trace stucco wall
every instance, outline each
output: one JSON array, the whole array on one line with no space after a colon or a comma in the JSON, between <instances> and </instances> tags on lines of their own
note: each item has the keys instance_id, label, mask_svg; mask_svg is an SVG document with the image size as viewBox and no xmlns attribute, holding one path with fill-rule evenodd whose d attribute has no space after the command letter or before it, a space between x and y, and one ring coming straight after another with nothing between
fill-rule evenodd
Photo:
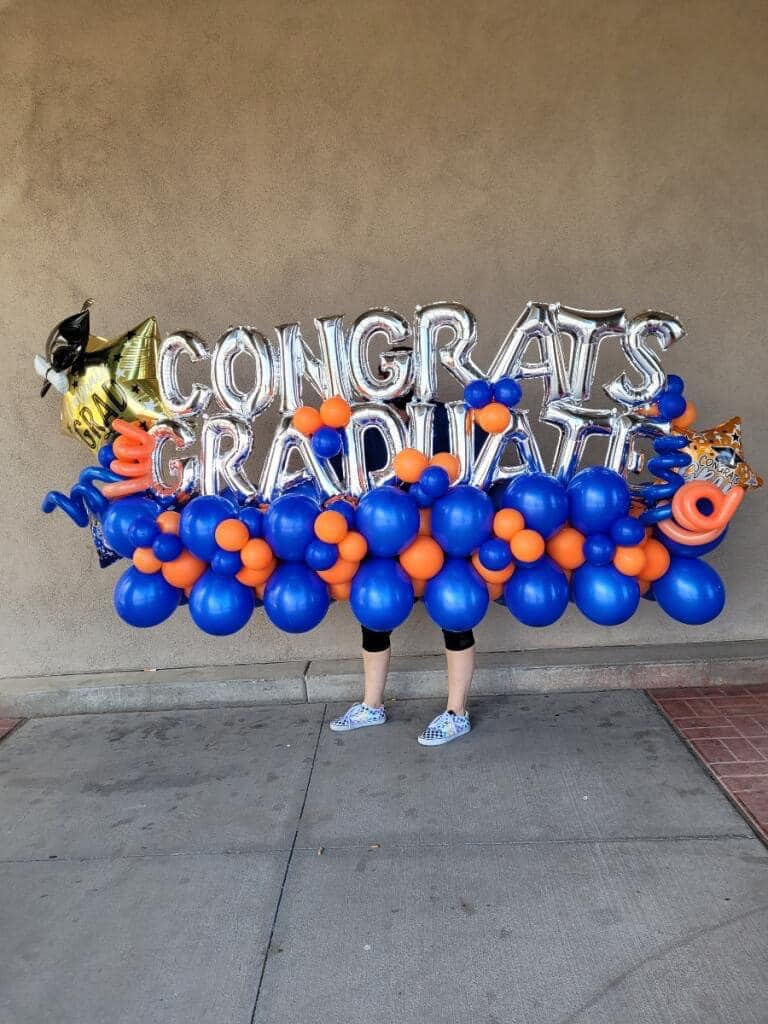
<instances>
[{"instance_id":1,"label":"stucco wall","mask_svg":"<svg viewBox=\"0 0 768 1024\"><path fill-rule=\"evenodd\" d=\"M117 569L98 571L88 537L60 514L45 518L37 511L41 495L50 487L68 488L89 458L86 448L57 434L57 400L39 401L31 361L53 323L94 295L93 328L111 337L155 312L164 331L190 326L212 340L231 322L250 322L267 332L278 322L346 312L386 303L410 317L415 304L449 298L468 304L480 321L479 362L485 365L527 298L589 307L663 308L681 316L690 334L666 359L667 369L683 372L705 425L742 413L750 461L766 470L766 282L768 120L765 6L758 2L454 2L450 0L145 2L31 1L2 4L0 30L2 204L3 512L2 673L6 675L117 668L273 661L286 658L351 656L358 638L349 610L336 606L316 633L288 639L257 617L243 635L218 641L196 632L184 612L152 632L135 632L115 619L110 602ZM726 545L712 558L730 588L727 612L704 631L679 627L646 602L633 621L614 631L598 630L571 609L558 627L538 632L517 627L506 611L495 606L478 632L484 649L765 637L765 492L745 503ZM420 607L397 637L401 654L438 650L438 637Z\"/></svg>"}]
</instances>

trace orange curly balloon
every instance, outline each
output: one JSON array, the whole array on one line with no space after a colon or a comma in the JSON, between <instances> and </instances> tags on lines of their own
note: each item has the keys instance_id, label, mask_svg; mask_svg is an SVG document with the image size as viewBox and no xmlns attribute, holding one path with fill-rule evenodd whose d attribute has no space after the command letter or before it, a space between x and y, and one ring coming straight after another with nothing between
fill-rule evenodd
<instances>
[{"instance_id":1,"label":"orange curly balloon","mask_svg":"<svg viewBox=\"0 0 768 1024\"><path fill-rule=\"evenodd\" d=\"M155 438L137 423L115 419L111 425L118 435L113 444L113 451L116 457L110 464L111 471L126 479L122 481L106 484L103 489L104 495L110 500L147 490L153 483L151 464L152 453L155 446Z\"/></svg>"}]
</instances>

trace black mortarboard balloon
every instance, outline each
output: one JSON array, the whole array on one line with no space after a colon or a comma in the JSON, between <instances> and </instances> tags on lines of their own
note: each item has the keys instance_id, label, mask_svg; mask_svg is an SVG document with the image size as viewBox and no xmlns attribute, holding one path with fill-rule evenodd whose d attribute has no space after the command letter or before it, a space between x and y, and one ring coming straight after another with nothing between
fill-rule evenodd
<instances>
[{"instance_id":1,"label":"black mortarboard balloon","mask_svg":"<svg viewBox=\"0 0 768 1024\"><path fill-rule=\"evenodd\" d=\"M45 357L56 372L66 372L72 370L84 355L90 334L90 319L89 312L90 300L87 300L81 311L68 317L59 323L51 332L46 342ZM41 390L41 397L45 396L51 385L48 380L44 380Z\"/></svg>"}]
</instances>

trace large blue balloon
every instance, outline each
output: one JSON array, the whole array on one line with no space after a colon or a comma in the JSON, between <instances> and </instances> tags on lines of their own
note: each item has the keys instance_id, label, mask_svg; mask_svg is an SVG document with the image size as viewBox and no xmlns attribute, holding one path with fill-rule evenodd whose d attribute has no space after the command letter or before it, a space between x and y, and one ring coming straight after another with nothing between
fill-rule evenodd
<instances>
[{"instance_id":1,"label":"large blue balloon","mask_svg":"<svg viewBox=\"0 0 768 1024\"><path fill-rule=\"evenodd\" d=\"M142 628L155 626L166 620L178 607L182 593L180 589L169 585L160 572L145 575L132 565L123 574L117 582L114 592L114 606L119 617L132 626Z\"/></svg>"},{"instance_id":2,"label":"large blue balloon","mask_svg":"<svg viewBox=\"0 0 768 1024\"><path fill-rule=\"evenodd\" d=\"M501 500L501 507L517 509L524 518L526 527L536 531L548 538L561 528L568 516L568 499L565 487L555 478L543 473L534 472L519 476L508 485Z\"/></svg>"},{"instance_id":3,"label":"large blue balloon","mask_svg":"<svg viewBox=\"0 0 768 1024\"><path fill-rule=\"evenodd\" d=\"M320 511L318 504L306 495L290 493L282 496L275 501L266 513L264 527L264 536L277 558L287 561L299 561L304 559L307 548L314 537L314 522Z\"/></svg>"},{"instance_id":4,"label":"large blue balloon","mask_svg":"<svg viewBox=\"0 0 768 1024\"><path fill-rule=\"evenodd\" d=\"M722 534L714 540L706 544L690 545L685 545L673 540L661 531L657 529L654 533L656 537L668 550L671 554L681 558L691 559L699 557L707 554L718 547L724 540L728 532L729 527L726 527Z\"/></svg>"},{"instance_id":5,"label":"large blue balloon","mask_svg":"<svg viewBox=\"0 0 768 1024\"><path fill-rule=\"evenodd\" d=\"M666 573L652 585L653 594L661 608L673 619L691 625L701 625L714 619L724 608L726 594L724 584L718 573L707 563L697 559L673 557Z\"/></svg>"},{"instance_id":6,"label":"large blue balloon","mask_svg":"<svg viewBox=\"0 0 768 1024\"><path fill-rule=\"evenodd\" d=\"M180 536L183 543L196 557L209 562L218 548L215 538L215 531L220 522L228 518L236 518L238 511L234 503L220 495L204 495L192 499L181 512L180 527Z\"/></svg>"},{"instance_id":7,"label":"large blue balloon","mask_svg":"<svg viewBox=\"0 0 768 1024\"><path fill-rule=\"evenodd\" d=\"M330 600L327 586L316 574L300 563L290 562L279 566L270 577L265 589L264 600L264 608L271 622L281 630L291 633L301 633L312 629L322 621L329 607Z\"/></svg>"},{"instance_id":8,"label":"large blue balloon","mask_svg":"<svg viewBox=\"0 0 768 1024\"><path fill-rule=\"evenodd\" d=\"M489 604L488 588L471 564L463 559L457 558L447 560L440 572L425 585L424 602L430 617L443 629L451 631L462 631L471 629L481 621Z\"/></svg>"},{"instance_id":9,"label":"large blue balloon","mask_svg":"<svg viewBox=\"0 0 768 1024\"><path fill-rule=\"evenodd\" d=\"M154 501L144 497L131 496L116 500L110 504L102 520L102 529L105 541L116 552L126 558L132 557L136 544L135 537L131 537L131 528L141 522L149 528L160 511L160 506Z\"/></svg>"},{"instance_id":10,"label":"large blue balloon","mask_svg":"<svg viewBox=\"0 0 768 1024\"><path fill-rule=\"evenodd\" d=\"M395 630L408 616L414 604L413 586L408 576L394 559L375 558L363 563L352 580L350 598L350 603L353 613L360 623L369 629L383 631Z\"/></svg>"},{"instance_id":11,"label":"large blue balloon","mask_svg":"<svg viewBox=\"0 0 768 1024\"><path fill-rule=\"evenodd\" d=\"M228 635L236 632L247 624L255 608L255 597L253 589L242 584L231 576L220 575L211 569L205 572L192 588L189 600L189 610L195 624L206 633L219 636Z\"/></svg>"},{"instance_id":12,"label":"large blue balloon","mask_svg":"<svg viewBox=\"0 0 768 1024\"><path fill-rule=\"evenodd\" d=\"M630 506L630 491L626 482L618 473L604 467L595 466L579 471L568 485L569 517L571 525L583 533L610 533L610 529L615 520L628 514Z\"/></svg>"},{"instance_id":13,"label":"large blue balloon","mask_svg":"<svg viewBox=\"0 0 768 1024\"><path fill-rule=\"evenodd\" d=\"M523 624L534 627L547 626L557 621L566 610L569 600L569 587L567 578L563 572L551 559L544 557L531 567L519 566L505 585L504 590L505 603L512 614Z\"/></svg>"},{"instance_id":14,"label":"large blue balloon","mask_svg":"<svg viewBox=\"0 0 768 1024\"><path fill-rule=\"evenodd\" d=\"M578 608L587 618L601 625L611 626L620 624L629 619L638 607L640 596L640 589L635 579L621 573L612 565L597 565L585 564L574 572L572 579L573 597Z\"/></svg>"},{"instance_id":15,"label":"large blue balloon","mask_svg":"<svg viewBox=\"0 0 768 1024\"><path fill-rule=\"evenodd\" d=\"M444 496L436 501L433 507L431 521L432 535L448 556L455 558L467 557L475 550L490 536L494 511L491 499L481 490L470 485L460 485L453 488Z\"/></svg>"},{"instance_id":16,"label":"large blue balloon","mask_svg":"<svg viewBox=\"0 0 768 1024\"><path fill-rule=\"evenodd\" d=\"M368 492L361 498L356 515L357 528L367 540L370 554L384 558L395 556L411 543L418 533L420 522L418 507L413 498L407 493L394 486L382 486Z\"/></svg>"}]
</instances>

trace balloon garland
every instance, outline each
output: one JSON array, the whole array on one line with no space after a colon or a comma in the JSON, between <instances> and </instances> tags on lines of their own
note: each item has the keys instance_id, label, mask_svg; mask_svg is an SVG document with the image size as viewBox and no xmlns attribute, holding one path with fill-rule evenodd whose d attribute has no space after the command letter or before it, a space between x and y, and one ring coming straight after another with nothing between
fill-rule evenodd
<instances>
[{"instance_id":1,"label":"balloon garland","mask_svg":"<svg viewBox=\"0 0 768 1024\"><path fill-rule=\"evenodd\" d=\"M96 453L97 465L85 468L69 494L49 492L42 511L63 510L79 527L90 527L102 567L123 558L132 562L115 584L114 607L122 620L138 628L160 625L183 604L201 631L226 636L245 627L258 607L277 628L295 634L318 626L333 601L349 601L353 614L367 628L390 631L405 621L418 599L438 626L451 631L474 628L494 600L531 628L554 625L572 602L590 621L611 627L630 619L644 596L677 621L701 625L719 614L725 603L725 584L702 557L721 543L746 491L763 483L744 460L738 417L709 430L694 430L696 411L679 376L664 374L659 355L685 335L677 319L655 311L628 319L622 310L596 312L530 302L508 334L486 374L471 359L477 336L474 316L458 303L439 303L417 309L412 325L392 310L366 310L347 331L340 316L316 320L319 356L305 343L298 323L279 326L275 348L251 327L231 327L212 349L191 332L174 333L161 342L152 317L114 341L92 337L88 304L55 327L35 365L45 392L52 386L62 395L62 427ZM522 401L524 384L534 379L544 386L540 421L556 428L559 437L552 465L546 468ZM612 408L588 406L601 346L612 337L632 370L603 386ZM254 421L276 403L281 416L257 483L249 475ZM437 402L439 366L464 388L461 401ZM604 464L580 468L586 442L593 435L607 438ZM235 377L235 362L252 362L253 386L244 391ZM204 378L185 390L178 375L182 359ZM370 364L370 341L386 342L375 371ZM304 400L305 384L317 393L316 405ZM645 467L652 479L630 483Z\"/></svg>"}]
</instances>

